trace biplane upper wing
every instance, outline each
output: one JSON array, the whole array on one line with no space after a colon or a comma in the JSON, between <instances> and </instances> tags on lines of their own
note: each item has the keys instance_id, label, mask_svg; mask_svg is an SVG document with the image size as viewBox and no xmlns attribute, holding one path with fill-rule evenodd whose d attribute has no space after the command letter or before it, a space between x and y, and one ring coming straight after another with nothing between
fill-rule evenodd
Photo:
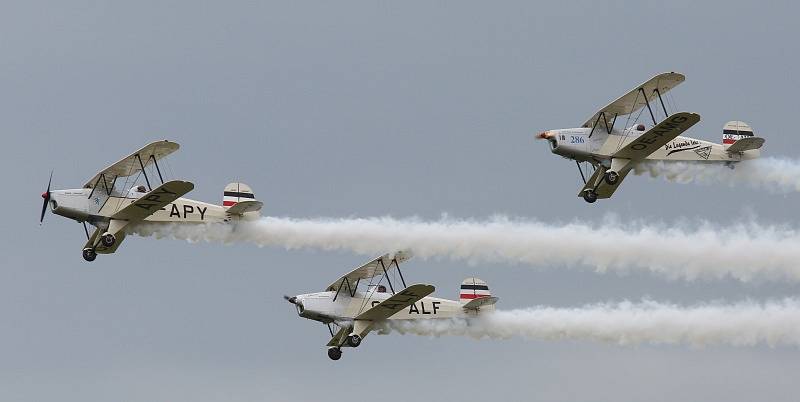
<instances>
[{"instance_id":1,"label":"biplane upper wing","mask_svg":"<svg viewBox=\"0 0 800 402\"><path fill-rule=\"evenodd\" d=\"M325 291L337 291L341 287L354 289L357 282L362 279L369 279L379 275L384 274L384 269L388 271L392 266L406 261L412 257L411 250L404 250L393 253L388 253L378 257L368 262L348 273L342 276L328 286Z\"/></svg>"},{"instance_id":2,"label":"biplane upper wing","mask_svg":"<svg viewBox=\"0 0 800 402\"><path fill-rule=\"evenodd\" d=\"M426 284L414 284L399 292L357 316L354 320L365 320L374 321L388 318L434 292L436 288L432 285Z\"/></svg>"},{"instance_id":3,"label":"biplane upper wing","mask_svg":"<svg viewBox=\"0 0 800 402\"><path fill-rule=\"evenodd\" d=\"M111 216L111 220L121 220L133 222L142 220L146 218L190 191L194 188L193 183L185 181L176 180L167 182L147 193L134 201Z\"/></svg>"},{"instance_id":4,"label":"biplane upper wing","mask_svg":"<svg viewBox=\"0 0 800 402\"><path fill-rule=\"evenodd\" d=\"M126 177L137 173L150 164L178 150L180 144L166 140L149 143L139 150L100 171L91 178L83 187L88 188L98 185L103 185L110 186L114 179L120 177ZM101 179L105 178L105 184Z\"/></svg>"},{"instance_id":5,"label":"biplane upper wing","mask_svg":"<svg viewBox=\"0 0 800 402\"><path fill-rule=\"evenodd\" d=\"M596 112L582 125L585 127L592 127L596 124L603 127L611 123L615 116L623 116L634 113L644 107L651 101L660 94L662 96L685 80L685 76L679 73L671 72L659 74L642 84L636 87L617 99Z\"/></svg>"},{"instance_id":6,"label":"biplane upper wing","mask_svg":"<svg viewBox=\"0 0 800 402\"><path fill-rule=\"evenodd\" d=\"M642 160L684 132L701 120L698 114L686 112L680 112L672 115L667 118L629 143L624 147L611 156L614 158L622 158L634 161Z\"/></svg>"}]
</instances>

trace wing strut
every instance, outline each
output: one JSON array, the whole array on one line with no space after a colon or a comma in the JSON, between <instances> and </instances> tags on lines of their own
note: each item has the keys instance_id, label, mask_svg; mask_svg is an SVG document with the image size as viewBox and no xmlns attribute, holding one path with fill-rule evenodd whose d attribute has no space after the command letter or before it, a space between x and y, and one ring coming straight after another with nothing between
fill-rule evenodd
<instances>
[{"instance_id":1,"label":"wing strut","mask_svg":"<svg viewBox=\"0 0 800 402\"><path fill-rule=\"evenodd\" d=\"M139 162L141 167L141 171L143 174L145 178L148 187L148 191L152 191L152 187L150 184L148 176L145 170L144 165L141 158L139 154L137 152L136 157Z\"/></svg>"},{"instance_id":2,"label":"wing strut","mask_svg":"<svg viewBox=\"0 0 800 402\"><path fill-rule=\"evenodd\" d=\"M107 194L108 195L110 196L113 191L114 186L118 176L115 176L113 180L112 181L110 188L109 187L104 173L101 173L100 175L93 186L92 185L92 190L87 198L87 199L91 199L92 196L95 190L100 183L101 178L103 180L103 184Z\"/></svg>"},{"instance_id":3,"label":"wing strut","mask_svg":"<svg viewBox=\"0 0 800 402\"><path fill-rule=\"evenodd\" d=\"M664 103L659 89L657 88L656 87L655 91L658 96L660 102L662 106L662 108L665 114L665 116L669 117L669 113L667 111Z\"/></svg>"},{"instance_id":4,"label":"wing strut","mask_svg":"<svg viewBox=\"0 0 800 402\"><path fill-rule=\"evenodd\" d=\"M360 277L359 280L358 278L354 286L351 286L351 285L347 277L343 277L341 282L337 289L337 290L334 297L332 301L336 301L337 298L339 293L346 283L348 290L349 295L350 293L350 297L354 297L356 292L358 288L358 285L360 281Z\"/></svg>"},{"instance_id":5,"label":"wing strut","mask_svg":"<svg viewBox=\"0 0 800 402\"><path fill-rule=\"evenodd\" d=\"M390 278L389 278L385 264L383 262L383 258L382 258L379 260L384 273L385 278L386 278L391 290L393 295L395 294ZM391 262L390 265L391 267Z\"/></svg>"},{"instance_id":6,"label":"wing strut","mask_svg":"<svg viewBox=\"0 0 800 402\"><path fill-rule=\"evenodd\" d=\"M135 155L139 162L141 169L141 171L145 178L149 191L152 191L152 187L149 181L149 179L144 167L144 164L139 153ZM155 155L151 155L148 159L148 164L151 159L155 166L160 180L162 184L164 184L163 177L160 171Z\"/></svg>"},{"instance_id":7,"label":"wing strut","mask_svg":"<svg viewBox=\"0 0 800 402\"><path fill-rule=\"evenodd\" d=\"M589 135L587 138L591 138L599 122L601 117L603 118L604 124L606 128L607 133L609 134L613 131L613 127L617 118L618 114L616 112L612 120L611 125L609 128L608 123L605 113L606 112L600 112L600 113L595 121L595 122Z\"/></svg>"},{"instance_id":8,"label":"wing strut","mask_svg":"<svg viewBox=\"0 0 800 402\"><path fill-rule=\"evenodd\" d=\"M581 176L584 183L585 185L586 183L586 179L581 167L580 162L576 160L576 164L579 170L579 172Z\"/></svg>"},{"instance_id":9,"label":"wing strut","mask_svg":"<svg viewBox=\"0 0 800 402\"><path fill-rule=\"evenodd\" d=\"M645 105L646 105L653 121L654 125L655 125L659 124L657 123L649 101L647 97L643 87L640 87L639 90L642 95L643 96L645 101Z\"/></svg>"}]
</instances>

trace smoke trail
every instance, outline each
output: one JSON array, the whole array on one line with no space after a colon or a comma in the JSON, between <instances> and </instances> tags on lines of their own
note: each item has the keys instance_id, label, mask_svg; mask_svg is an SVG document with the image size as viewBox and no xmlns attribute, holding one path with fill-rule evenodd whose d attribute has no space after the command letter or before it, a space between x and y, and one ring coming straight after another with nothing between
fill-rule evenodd
<instances>
[{"instance_id":1,"label":"smoke trail","mask_svg":"<svg viewBox=\"0 0 800 402\"><path fill-rule=\"evenodd\" d=\"M647 343L652 344L686 344L697 346L724 344L739 346L751 346L759 344L800 346L800 301L792 298L760 304L748 301L730 305L710 304L688 307L645 301L639 303L623 302L616 304L597 304L576 308L536 307L525 309L489 312L475 318L463 319L395 320L386 322L381 329L385 331L396 331L400 333L433 336L453 335L466 336L478 339L520 337L543 340L589 340L627 345Z\"/></svg>"},{"instance_id":2,"label":"smoke trail","mask_svg":"<svg viewBox=\"0 0 800 402\"><path fill-rule=\"evenodd\" d=\"M800 191L800 162L794 160L779 158L759 158L759 159L744 161L736 164L733 169L719 163L646 161L638 164L634 169L634 173L638 175L648 175L652 177L663 177L668 180L683 183L693 182L704 183L720 183L732 186L739 184L745 184L755 188L761 188L780 193L796 192Z\"/></svg>"},{"instance_id":3,"label":"smoke trail","mask_svg":"<svg viewBox=\"0 0 800 402\"><path fill-rule=\"evenodd\" d=\"M776 279L799 281L800 275L800 232L790 228L752 224L740 224L724 227L703 223L688 227L606 221L594 223L549 224L535 221L516 221L501 217L480 221L443 219L431 222L414 219L376 218L352 219L299 219L266 217L256 221L231 225L137 225L131 229L135 234L172 237L191 241L234 242L248 242L263 246L275 246L294 249L344 250L371 256L399 249L411 248L416 256L427 258L446 258L471 262L497 262L527 264L538 268L563 267L583 267L599 272L648 272L674 279L719 278L731 277L741 281Z\"/></svg>"}]
</instances>

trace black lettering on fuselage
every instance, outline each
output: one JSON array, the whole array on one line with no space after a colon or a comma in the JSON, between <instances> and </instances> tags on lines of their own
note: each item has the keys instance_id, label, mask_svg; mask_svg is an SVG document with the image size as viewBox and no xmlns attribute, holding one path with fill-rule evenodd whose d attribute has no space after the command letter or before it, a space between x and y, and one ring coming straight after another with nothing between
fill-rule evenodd
<instances>
[{"instance_id":1,"label":"black lettering on fuselage","mask_svg":"<svg viewBox=\"0 0 800 402\"><path fill-rule=\"evenodd\" d=\"M194 207L190 205L183 205L183 218L186 219L188 213L193 213L194 209Z\"/></svg>"},{"instance_id":2,"label":"black lettering on fuselage","mask_svg":"<svg viewBox=\"0 0 800 402\"><path fill-rule=\"evenodd\" d=\"M420 313L416 306L415 302L414 304L409 305L409 314L415 313L418 314Z\"/></svg>"},{"instance_id":3,"label":"black lettering on fuselage","mask_svg":"<svg viewBox=\"0 0 800 402\"><path fill-rule=\"evenodd\" d=\"M437 301L433 301L432 303L433 313L434 315L437 314L438 308L439 310L439 304L442 302Z\"/></svg>"},{"instance_id":4,"label":"black lettering on fuselage","mask_svg":"<svg viewBox=\"0 0 800 402\"><path fill-rule=\"evenodd\" d=\"M371 302L371 307L375 307L376 305L380 303L380 301L375 300Z\"/></svg>"},{"instance_id":5,"label":"black lettering on fuselage","mask_svg":"<svg viewBox=\"0 0 800 402\"><path fill-rule=\"evenodd\" d=\"M171 204L172 206L169 217L171 217L175 216L180 217L180 213L178 208L176 204Z\"/></svg>"},{"instance_id":6,"label":"black lettering on fuselage","mask_svg":"<svg viewBox=\"0 0 800 402\"><path fill-rule=\"evenodd\" d=\"M207 210L208 207L202 207L198 206L197 209L199 211L200 215L200 219L203 220L204 220L204 215Z\"/></svg>"}]
</instances>

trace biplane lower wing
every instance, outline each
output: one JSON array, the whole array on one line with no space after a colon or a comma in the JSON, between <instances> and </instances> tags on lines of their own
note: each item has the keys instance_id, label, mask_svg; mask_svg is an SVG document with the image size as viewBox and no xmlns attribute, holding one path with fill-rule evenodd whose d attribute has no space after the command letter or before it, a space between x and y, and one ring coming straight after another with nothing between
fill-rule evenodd
<instances>
[{"instance_id":1,"label":"biplane lower wing","mask_svg":"<svg viewBox=\"0 0 800 402\"><path fill-rule=\"evenodd\" d=\"M84 246L84 249L89 248L94 249L96 253L101 254L110 254L114 253L125 239L125 232L121 231L115 235L115 241L113 245L109 247L104 246L100 241L99 243L99 237L104 231L98 228L93 233L89 238Z\"/></svg>"},{"instance_id":2,"label":"biplane lower wing","mask_svg":"<svg viewBox=\"0 0 800 402\"><path fill-rule=\"evenodd\" d=\"M345 341L351 330L350 326L342 326L327 344L326 346L331 347L336 346L336 347L340 346L345 343Z\"/></svg>"},{"instance_id":3,"label":"biplane lower wing","mask_svg":"<svg viewBox=\"0 0 800 402\"><path fill-rule=\"evenodd\" d=\"M698 114L686 112L680 112L672 115L667 118L629 143L624 147L611 156L614 158L627 159L634 162L642 160L687 130L701 120Z\"/></svg>"},{"instance_id":4,"label":"biplane lower wing","mask_svg":"<svg viewBox=\"0 0 800 402\"><path fill-rule=\"evenodd\" d=\"M414 284L397 293L366 311L365 311L355 318L357 320L363 320L374 321L387 319L398 312L410 306L425 297L429 295L435 291L435 287L427 284Z\"/></svg>"},{"instance_id":5,"label":"biplane lower wing","mask_svg":"<svg viewBox=\"0 0 800 402\"><path fill-rule=\"evenodd\" d=\"M613 185L608 184L603 178L607 170L605 167L600 166L595 171L593 175L589 178L584 186L577 195L581 198L585 192L590 189L595 191L598 199L605 199L610 198L619 187L630 170L625 170L619 173L619 177L616 183Z\"/></svg>"}]
</instances>

